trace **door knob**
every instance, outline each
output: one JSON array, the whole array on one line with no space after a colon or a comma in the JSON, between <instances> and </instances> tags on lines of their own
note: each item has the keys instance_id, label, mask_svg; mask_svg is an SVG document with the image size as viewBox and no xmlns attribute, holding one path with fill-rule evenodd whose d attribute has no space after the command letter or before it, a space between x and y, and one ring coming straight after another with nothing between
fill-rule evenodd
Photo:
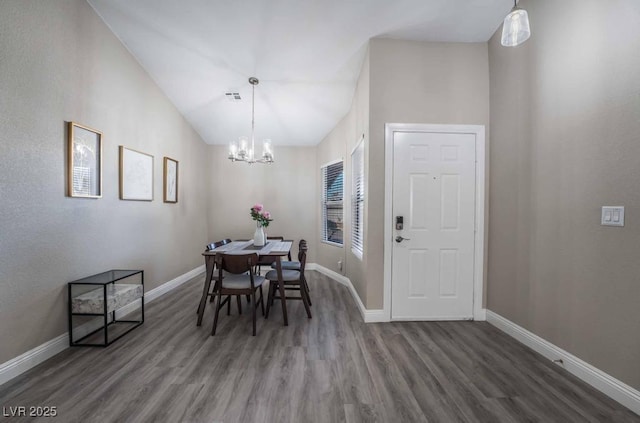
<instances>
[{"instance_id":1,"label":"door knob","mask_svg":"<svg viewBox=\"0 0 640 423\"><path fill-rule=\"evenodd\" d=\"M408 238L404 238L401 236L397 236L395 239L395 240L397 243L401 243L404 240L411 240Z\"/></svg>"}]
</instances>

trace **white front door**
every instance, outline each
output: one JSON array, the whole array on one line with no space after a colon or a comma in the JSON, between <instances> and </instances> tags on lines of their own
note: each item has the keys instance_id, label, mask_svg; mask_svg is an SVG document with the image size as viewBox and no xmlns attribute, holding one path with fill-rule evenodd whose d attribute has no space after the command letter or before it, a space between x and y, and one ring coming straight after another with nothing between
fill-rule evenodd
<instances>
[{"instance_id":1,"label":"white front door","mask_svg":"<svg viewBox=\"0 0 640 423\"><path fill-rule=\"evenodd\" d=\"M397 320L457 320L473 318L476 166L476 135L471 133L423 132L407 132L393 132L393 198L392 202L393 228L391 308L391 318ZM403 217L403 230L395 228L399 216Z\"/></svg>"}]
</instances>

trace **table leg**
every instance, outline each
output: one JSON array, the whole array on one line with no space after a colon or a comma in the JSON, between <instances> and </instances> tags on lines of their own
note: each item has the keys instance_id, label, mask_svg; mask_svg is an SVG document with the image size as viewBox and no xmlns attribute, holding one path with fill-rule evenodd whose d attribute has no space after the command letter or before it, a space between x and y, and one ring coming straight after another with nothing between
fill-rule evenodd
<instances>
[{"instance_id":1,"label":"table leg","mask_svg":"<svg viewBox=\"0 0 640 423\"><path fill-rule=\"evenodd\" d=\"M201 326L202 321L204 312L206 305L207 295L209 291L211 282L213 275L215 260L214 262L215 256L205 256L206 272L205 280L203 289L203 293L201 299L198 309L198 313L197 326Z\"/></svg>"},{"instance_id":2,"label":"table leg","mask_svg":"<svg viewBox=\"0 0 640 423\"><path fill-rule=\"evenodd\" d=\"M278 282L283 314L284 324L286 326L288 326L288 319L286 307L286 295L284 287L282 272L281 261L281 257L276 255L276 266L278 278L279 284Z\"/></svg>"}]
</instances>

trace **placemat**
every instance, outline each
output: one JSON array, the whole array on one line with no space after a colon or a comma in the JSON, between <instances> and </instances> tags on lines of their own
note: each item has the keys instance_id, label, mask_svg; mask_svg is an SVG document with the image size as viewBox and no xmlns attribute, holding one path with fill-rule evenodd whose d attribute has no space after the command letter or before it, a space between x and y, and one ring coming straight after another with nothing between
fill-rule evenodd
<instances>
[{"instance_id":1,"label":"placemat","mask_svg":"<svg viewBox=\"0 0 640 423\"><path fill-rule=\"evenodd\" d=\"M232 241L231 243L221 246L211 251L214 252L226 252L235 250L240 249L244 246L250 243L252 241Z\"/></svg>"},{"instance_id":2,"label":"placemat","mask_svg":"<svg viewBox=\"0 0 640 423\"><path fill-rule=\"evenodd\" d=\"M249 245L241 249L246 250L252 250L257 251L261 250L266 247L265 246L261 246Z\"/></svg>"},{"instance_id":3,"label":"placemat","mask_svg":"<svg viewBox=\"0 0 640 423\"><path fill-rule=\"evenodd\" d=\"M270 250L270 252L278 252L283 253L288 252L290 251L292 246L292 242L288 241L283 241L285 242L276 242L272 243L274 244Z\"/></svg>"}]
</instances>

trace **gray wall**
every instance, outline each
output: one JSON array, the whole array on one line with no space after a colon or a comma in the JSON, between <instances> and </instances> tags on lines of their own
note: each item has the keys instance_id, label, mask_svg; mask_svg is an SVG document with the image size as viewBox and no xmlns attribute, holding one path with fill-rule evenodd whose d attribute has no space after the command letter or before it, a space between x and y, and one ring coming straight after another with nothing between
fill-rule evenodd
<instances>
[{"instance_id":1,"label":"gray wall","mask_svg":"<svg viewBox=\"0 0 640 423\"><path fill-rule=\"evenodd\" d=\"M367 51L357 83L351 107L348 113L338 124L317 146L317 162L315 168L316 173L320 176L320 167L329 162L339 159L344 159L344 246L340 247L320 242L320 234L317 243L317 263L329 269L347 276L351 281L361 299L366 299L366 282L364 278L366 266L366 252L362 259L351 252L351 191L352 175L351 152L364 136L365 154L369 140L369 67L370 57ZM316 207L317 211L317 234L321 232L322 219L320 207ZM319 204L322 187L322 180L318 177L318 196L315 204ZM367 212L367 199L365 195L365 225ZM342 261L343 265L342 271L338 267L338 261ZM367 169L367 163L365 159L365 180Z\"/></svg>"},{"instance_id":2,"label":"gray wall","mask_svg":"<svg viewBox=\"0 0 640 423\"><path fill-rule=\"evenodd\" d=\"M487 152L488 154L489 94L489 72L487 44L433 43L415 42L384 39L372 39L370 45L370 139L368 157L367 219L365 236L367 296L363 301L368 309L381 309L383 305L384 215L384 132L386 123L476 124L486 125Z\"/></svg>"},{"instance_id":3,"label":"gray wall","mask_svg":"<svg viewBox=\"0 0 640 423\"><path fill-rule=\"evenodd\" d=\"M637 389L640 385L640 282L639 242L640 238L640 100L640 5L634 0L602 1L598 0L524 1L520 5L528 10L533 34L528 42L515 49L501 48L498 31L490 41L491 123L492 128L488 294L488 308L513 321ZM625 205L626 226L621 228L600 227L600 207L604 205Z\"/></svg>"},{"instance_id":4,"label":"gray wall","mask_svg":"<svg viewBox=\"0 0 640 423\"><path fill-rule=\"evenodd\" d=\"M250 165L239 162L234 163L229 160L227 146L209 146L206 177L207 191L209 198L209 238L211 242L228 237L235 239L253 239L256 223L250 218L250 208L257 203L262 203L274 219L265 231L268 236L282 236L296 241L291 255L297 254L297 242L301 239L306 239L311 247L315 245L318 233L316 229L316 211L320 202L316 189L319 173L315 171L316 159L316 147L291 147L275 146L275 163L270 165L256 164ZM314 262L316 257L316 248L309 248L307 262Z\"/></svg>"},{"instance_id":5,"label":"gray wall","mask_svg":"<svg viewBox=\"0 0 640 423\"><path fill-rule=\"evenodd\" d=\"M200 254L207 240L206 146L149 77L84 0L2 0L0 18L0 268L0 364L66 332L66 282L113 268L145 269L146 290L151 289L203 264ZM65 121L76 121L104 132L103 199L78 199L65 196L65 172L66 132ZM154 202L118 200L118 145L123 145L154 155ZM179 204L162 203L162 159L165 155L180 161Z\"/></svg>"},{"instance_id":6,"label":"gray wall","mask_svg":"<svg viewBox=\"0 0 640 423\"><path fill-rule=\"evenodd\" d=\"M351 109L345 117L318 146L318 166L341 157L345 157L345 228L350 229L350 190L351 172L350 153L363 135L365 140L365 187L364 256L362 261L350 252L350 234L346 233L344 249L318 243L318 263L335 271L338 259L346 263L344 273L351 281L367 309L381 309L383 305L384 165L384 128L386 123L480 124L487 126L487 140L489 119L489 96L488 53L486 44L427 43L382 39L372 39L358 82Z\"/></svg>"}]
</instances>

